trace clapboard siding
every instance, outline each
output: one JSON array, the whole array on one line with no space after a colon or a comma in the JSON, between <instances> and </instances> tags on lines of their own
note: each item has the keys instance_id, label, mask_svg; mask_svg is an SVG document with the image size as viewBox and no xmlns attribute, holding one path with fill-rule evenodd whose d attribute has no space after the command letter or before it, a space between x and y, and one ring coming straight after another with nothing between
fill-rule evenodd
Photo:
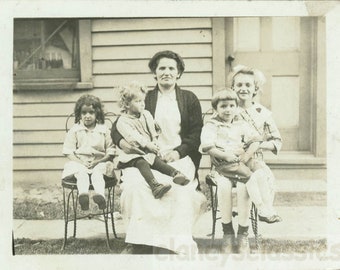
<instances>
[{"instance_id":1,"label":"clapboard siding","mask_svg":"<svg viewBox=\"0 0 340 270\"><path fill-rule=\"evenodd\" d=\"M18 145L14 145L13 150L13 156L16 157L54 157L63 156L62 153L62 149L63 143L58 143L60 144L34 144Z\"/></svg>"},{"instance_id":2,"label":"clapboard siding","mask_svg":"<svg viewBox=\"0 0 340 270\"><path fill-rule=\"evenodd\" d=\"M208 43L206 44L183 44L160 45L145 45L123 46L116 46L112 47L100 46L93 47L92 54L93 52L93 60L124 60L128 59L133 60L140 59L149 60L153 56L155 52L162 50L172 50L178 52L184 59L194 57L199 58L208 57L212 57L212 45Z\"/></svg>"},{"instance_id":3,"label":"clapboard siding","mask_svg":"<svg viewBox=\"0 0 340 270\"><path fill-rule=\"evenodd\" d=\"M98 96L105 104L108 102L117 101L118 96L114 90L113 86L107 87L97 88L93 90L85 91L74 91L65 93L65 91L61 92L48 92L48 93L40 91L40 92L24 92L19 94L21 95L15 94L13 98L14 105L28 104L29 103L33 104L56 103L70 103L74 104L79 97L84 94L94 94ZM211 99L212 91L212 86L186 86L185 89L193 91L197 96L201 100L206 100ZM22 109L20 107L16 107L16 110L12 112L17 115L18 115L17 109L18 110ZM155 80L152 85L153 87L155 84ZM66 109L65 114L66 116Z\"/></svg>"},{"instance_id":4,"label":"clapboard siding","mask_svg":"<svg viewBox=\"0 0 340 270\"><path fill-rule=\"evenodd\" d=\"M57 131L53 130L46 130L42 131L26 131L14 132L13 137L14 146L15 145L21 145L25 146L31 144L42 144L63 143L65 136L65 130L61 130Z\"/></svg>"},{"instance_id":5,"label":"clapboard siding","mask_svg":"<svg viewBox=\"0 0 340 270\"><path fill-rule=\"evenodd\" d=\"M46 108L46 115L42 116L37 115L33 116L18 117L14 117L13 122L13 129L15 132L24 131L36 131L65 130L65 124L67 115L61 116L51 115L53 116L46 116L48 111L48 105ZM210 101L201 101L201 106L203 112L207 111L210 107ZM111 112L118 113L119 111L117 103L112 103L111 108L108 106L106 106ZM58 105L50 104L51 111L53 107ZM70 121L69 127L72 125L72 121ZM21 143L16 141L13 143ZM36 104L32 107L37 106Z\"/></svg>"},{"instance_id":6,"label":"clapboard siding","mask_svg":"<svg viewBox=\"0 0 340 270\"><path fill-rule=\"evenodd\" d=\"M35 128L30 129L30 125L37 127L44 126L45 118L47 122L52 118L63 120L63 122L61 126L59 120L56 123L58 126L51 130L58 130L61 128L65 128L66 119L71 112L72 114L74 104L68 103L62 104L68 109L64 111L60 111L60 104L39 104L39 110L35 110L37 104L14 105L15 108L20 108L20 110L15 110L13 125L15 130L35 130ZM107 111L119 114L120 109L117 102L111 102L109 103L105 103L104 107ZM201 103L202 111L203 112L207 111L210 107L210 100L201 100L200 103ZM73 119L68 121L68 125L72 125ZM21 123L26 120L27 124ZM29 128L23 128L27 126ZM31 123L36 122L33 124Z\"/></svg>"},{"instance_id":7,"label":"clapboard siding","mask_svg":"<svg viewBox=\"0 0 340 270\"><path fill-rule=\"evenodd\" d=\"M16 170L59 170L63 168L64 164L67 160L67 158L65 157L60 156L56 157L39 157L15 158L13 162L13 169Z\"/></svg>"},{"instance_id":8,"label":"clapboard siding","mask_svg":"<svg viewBox=\"0 0 340 270\"><path fill-rule=\"evenodd\" d=\"M144 73L151 74L148 68L148 64L149 60L106 60L104 61L98 61L94 62L93 67L93 74L113 74L111 73L118 74L127 74ZM199 65L197 65L197 59L184 59L185 63L185 72L211 72L212 68L212 59L199 59Z\"/></svg>"},{"instance_id":9,"label":"clapboard siding","mask_svg":"<svg viewBox=\"0 0 340 270\"><path fill-rule=\"evenodd\" d=\"M132 81L137 81L149 86L155 84L154 78L149 74L135 74L131 75L127 74L111 74L109 75L98 75L94 76L94 80L93 80L95 87L111 87L125 85ZM179 82L181 86L185 87L189 85L202 86L208 86L212 84L212 75L208 73L186 73L180 78Z\"/></svg>"},{"instance_id":10,"label":"clapboard siding","mask_svg":"<svg viewBox=\"0 0 340 270\"><path fill-rule=\"evenodd\" d=\"M42 103L38 104L34 103L20 104L13 104L13 114L15 118L22 117L27 117L34 116L45 117L49 116L64 117L64 121L66 121L66 117L73 112L74 108L74 103L68 102L70 103ZM119 112L119 107L117 102L111 102L103 102L105 110L112 112ZM63 110L59 109L63 107Z\"/></svg>"},{"instance_id":11,"label":"clapboard siding","mask_svg":"<svg viewBox=\"0 0 340 270\"><path fill-rule=\"evenodd\" d=\"M191 29L193 30L167 30L145 31L118 32L101 32L92 34L92 41L93 46L103 46L132 45L159 44L176 44L207 43L211 43L212 35L210 30Z\"/></svg>"},{"instance_id":12,"label":"clapboard siding","mask_svg":"<svg viewBox=\"0 0 340 270\"><path fill-rule=\"evenodd\" d=\"M169 29L188 29L197 28L201 29L206 28L211 28L212 24L210 18L160 18L154 19L150 18L146 19L127 19L117 19L113 20L109 19L103 19L93 20L92 25L92 32L117 31L131 31L142 30Z\"/></svg>"},{"instance_id":13,"label":"clapboard siding","mask_svg":"<svg viewBox=\"0 0 340 270\"><path fill-rule=\"evenodd\" d=\"M156 83L147 65L149 60L158 50L172 50L178 52L183 58L187 67L179 83L180 87L193 91L200 100L203 112L210 108L210 101L213 90L212 83L212 21L208 18L155 18L149 19L141 18L139 19L98 19L92 20L91 36L92 44L92 73L94 88L90 90L64 91L29 91L15 92L13 98L13 157L14 179L19 182L40 181L47 183L51 181L60 181L61 172L66 159L61 152L65 134L65 119L73 111L75 102L82 94L92 94L97 96L103 101L106 111L119 112L117 101L119 97L117 86L125 85L133 81L139 81L151 89ZM202 166L208 168L210 163L205 155L202 160ZM70 122L72 126L73 119Z\"/></svg>"}]
</instances>

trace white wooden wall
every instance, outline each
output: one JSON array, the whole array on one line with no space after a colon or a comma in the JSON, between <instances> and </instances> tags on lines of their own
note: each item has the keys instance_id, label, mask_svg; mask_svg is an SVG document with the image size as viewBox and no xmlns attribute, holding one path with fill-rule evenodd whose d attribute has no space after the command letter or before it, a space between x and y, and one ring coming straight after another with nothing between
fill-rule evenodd
<instances>
[{"instance_id":1,"label":"white wooden wall","mask_svg":"<svg viewBox=\"0 0 340 270\"><path fill-rule=\"evenodd\" d=\"M67 115L73 111L75 101L84 93L88 93L98 96L104 103L107 111L119 112L117 105L117 96L114 90L114 86L124 85L132 81L138 81L150 87L156 84L147 66L148 61L156 51L169 49L179 53L184 59L186 66L186 70L179 82L180 86L194 92L200 99L203 111L207 111L210 106L210 100L212 93L212 23L210 18L163 18L161 19L100 19L92 21L92 68L94 89L89 91L25 91L14 93L13 116L13 153L14 183L26 182L59 183L63 165L66 160L61 154L65 131L65 120ZM209 164L205 157L202 163Z\"/></svg>"}]
</instances>

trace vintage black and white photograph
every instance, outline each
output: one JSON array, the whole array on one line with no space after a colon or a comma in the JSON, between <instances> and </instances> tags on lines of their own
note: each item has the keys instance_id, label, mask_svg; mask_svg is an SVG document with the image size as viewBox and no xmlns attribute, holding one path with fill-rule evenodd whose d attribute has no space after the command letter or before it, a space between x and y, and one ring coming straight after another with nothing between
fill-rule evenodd
<instances>
[{"instance_id":1,"label":"vintage black and white photograph","mask_svg":"<svg viewBox=\"0 0 340 270\"><path fill-rule=\"evenodd\" d=\"M148 269L158 269L163 262L176 262L199 259L222 267L232 261L244 262L254 257L252 267L259 267L261 261L331 261L340 257L340 209L338 198L340 187L332 176L337 175L336 157L340 142L338 112L333 106L340 97L334 96L336 86L329 81L332 61L339 62L339 53L329 49L336 38L330 31L339 25L339 1L266 1L272 12L258 12L255 7L266 7L262 1L245 1L239 10L219 12L227 4L222 1L208 1L218 13L204 12L198 1L182 1L197 6L198 11L165 14L133 12L116 13L81 12L69 14L41 12L8 16L12 26L9 89L11 103L2 105L11 108L11 183L7 185L12 191L10 221L11 245L7 246L13 259L23 260L29 255L65 255L73 261L74 255L103 256L130 262L145 259L149 264ZM151 1L128 1L132 10L143 2L147 6ZM254 14L245 8L254 8Z\"/></svg>"}]
</instances>

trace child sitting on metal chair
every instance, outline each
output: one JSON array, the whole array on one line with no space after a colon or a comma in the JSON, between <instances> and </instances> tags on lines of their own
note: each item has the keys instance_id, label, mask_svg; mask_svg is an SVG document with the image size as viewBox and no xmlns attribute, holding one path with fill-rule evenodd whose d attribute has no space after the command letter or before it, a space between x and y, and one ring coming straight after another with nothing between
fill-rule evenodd
<instances>
[{"instance_id":1,"label":"child sitting on metal chair","mask_svg":"<svg viewBox=\"0 0 340 270\"><path fill-rule=\"evenodd\" d=\"M256 177L252 173L261 168L261 164L257 162L252 157L258 148L260 142L257 139L255 134L244 124L243 120L237 120L237 115L238 99L236 93L229 89L218 91L212 98L212 105L214 113L211 119L204 125L201 135L201 144L200 148L203 153L208 153L211 157L212 163L216 171L221 175L227 178L231 178L244 183L250 198L254 203L258 210L259 220L269 223L273 223L281 221L281 219L270 206L265 205L262 199L262 195ZM229 239L225 239L230 245L234 245L234 238L232 226L229 224L230 230Z\"/></svg>"},{"instance_id":2,"label":"child sitting on metal chair","mask_svg":"<svg viewBox=\"0 0 340 270\"><path fill-rule=\"evenodd\" d=\"M110 157L116 153L112 141L109 128L105 124L105 119L102 102L98 98L92 95L82 95L75 104L74 112L75 116L75 123L66 136L63 147L63 154L67 156L69 160L65 165L62 175L63 179L73 174L77 180L77 186L79 193L79 203L82 210L89 210L89 192L90 178L94 191L93 200L98 206L98 208L102 210L106 208L105 191L105 184L104 175L112 176L113 170L112 162L109 161Z\"/></svg>"}]
</instances>

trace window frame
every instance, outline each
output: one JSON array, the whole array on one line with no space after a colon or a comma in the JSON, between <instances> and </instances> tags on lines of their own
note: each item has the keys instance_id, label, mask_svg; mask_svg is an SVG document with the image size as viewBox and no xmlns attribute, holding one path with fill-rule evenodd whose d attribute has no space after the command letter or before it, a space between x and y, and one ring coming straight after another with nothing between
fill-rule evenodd
<instances>
[{"instance_id":1,"label":"window frame","mask_svg":"<svg viewBox=\"0 0 340 270\"><path fill-rule=\"evenodd\" d=\"M91 20L87 19L79 19L78 22L79 51L79 74L80 74L78 78L65 78L33 79L29 79L21 81L17 80L17 82L13 76L13 91L38 90L88 90L93 88L92 73L92 68L91 25Z\"/></svg>"}]
</instances>

